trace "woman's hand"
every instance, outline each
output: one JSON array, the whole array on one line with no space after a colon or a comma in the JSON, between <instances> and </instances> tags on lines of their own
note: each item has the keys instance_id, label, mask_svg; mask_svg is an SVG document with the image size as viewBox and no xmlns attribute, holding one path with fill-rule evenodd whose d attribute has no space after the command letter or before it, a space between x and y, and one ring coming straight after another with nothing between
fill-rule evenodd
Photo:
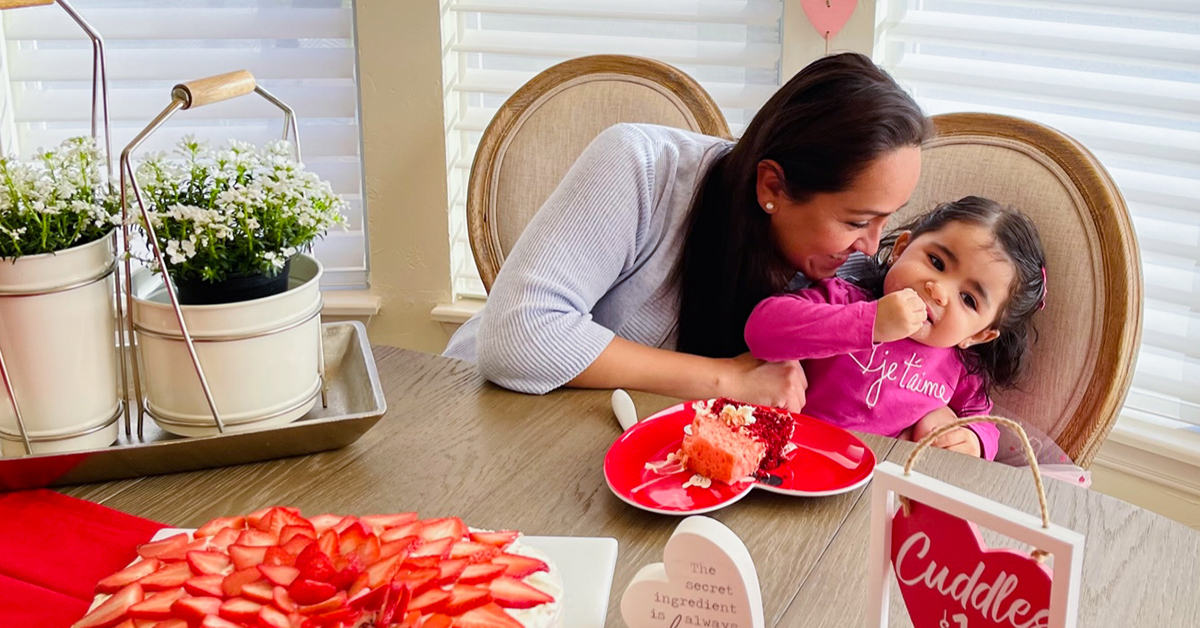
<instances>
[{"instance_id":1,"label":"woman's hand","mask_svg":"<svg viewBox=\"0 0 1200 628\"><path fill-rule=\"evenodd\" d=\"M728 375L719 381L719 395L754 404L778 407L795 412L801 411L804 407L807 382L803 369L798 361L768 362L756 359L751 354L747 353L728 360L730 368Z\"/></svg>"},{"instance_id":2,"label":"woman's hand","mask_svg":"<svg viewBox=\"0 0 1200 628\"><path fill-rule=\"evenodd\" d=\"M932 442L933 446L978 457L982 456L982 445L976 433L966 427L958 427L943 434ZM943 406L931 412L917 422L911 429L911 441L918 442L940 427L956 421L958 417L947 407Z\"/></svg>"}]
</instances>

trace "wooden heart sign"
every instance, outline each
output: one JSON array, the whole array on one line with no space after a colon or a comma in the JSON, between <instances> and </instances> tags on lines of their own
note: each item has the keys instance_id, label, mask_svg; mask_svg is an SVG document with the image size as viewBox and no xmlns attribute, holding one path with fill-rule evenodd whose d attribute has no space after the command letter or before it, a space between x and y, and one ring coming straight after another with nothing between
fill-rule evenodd
<instances>
[{"instance_id":1,"label":"wooden heart sign","mask_svg":"<svg viewBox=\"0 0 1200 628\"><path fill-rule=\"evenodd\" d=\"M909 501L908 513L904 508L897 510L892 523L891 560L903 598L915 628L1025 628L1044 627L1048 623L1052 572L1027 554L1010 549L988 549L974 524L918 502Z\"/></svg>"},{"instance_id":2,"label":"wooden heart sign","mask_svg":"<svg viewBox=\"0 0 1200 628\"><path fill-rule=\"evenodd\" d=\"M716 628L762 628L764 624L761 595L755 567L748 551L738 536L724 525L709 517L693 516L683 520L669 538L664 551L664 562L647 565L638 571L625 591L621 603L622 616L628 628L684 628L690 626L710 626Z\"/></svg>"},{"instance_id":3,"label":"wooden heart sign","mask_svg":"<svg viewBox=\"0 0 1200 628\"><path fill-rule=\"evenodd\" d=\"M827 40L835 37L846 24L857 7L857 0L801 0L802 7L809 21L820 35Z\"/></svg>"}]
</instances>

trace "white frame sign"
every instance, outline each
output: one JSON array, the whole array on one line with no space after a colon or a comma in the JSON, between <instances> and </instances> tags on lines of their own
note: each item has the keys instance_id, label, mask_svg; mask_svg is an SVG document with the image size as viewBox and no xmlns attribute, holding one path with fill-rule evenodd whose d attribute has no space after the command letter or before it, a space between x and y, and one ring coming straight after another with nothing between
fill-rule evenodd
<instances>
[{"instance_id":1,"label":"white frame sign","mask_svg":"<svg viewBox=\"0 0 1200 628\"><path fill-rule=\"evenodd\" d=\"M869 551L868 600L867 628L887 628L889 620L889 578L892 571L892 545L893 519L900 505L899 495L975 524L988 528L1054 556L1054 568L1052 572L1048 623L1033 623L1029 628L1076 628L1083 559L1084 535L1052 523L1044 528L1042 519L960 488L915 472L905 476L904 467L887 461L876 466L872 489L871 536ZM942 620L939 625L947 628L951 625Z\"/></svg>"}]
</instances>

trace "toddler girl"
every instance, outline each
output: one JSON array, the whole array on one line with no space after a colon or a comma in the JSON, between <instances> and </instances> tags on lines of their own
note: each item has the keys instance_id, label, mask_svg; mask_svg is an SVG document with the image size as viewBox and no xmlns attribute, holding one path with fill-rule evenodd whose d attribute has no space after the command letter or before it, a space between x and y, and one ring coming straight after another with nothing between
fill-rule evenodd
<instances>
[{"instance_id":1,"label":"toddler girl","mask_svg":"<svg viewBox=\"0 0 1200 628\"><path fill-rule=\"evenodd\" d=\"M801 360L808 382L804 413L849 429L894 436L920 437L958 417L989 414L992 407L987 391L994 387L1012 387L1020 376L1031 333L1031 318L1044 304L1046 285L1044 253L1035 226L1024 214L984 198L969 196L938 207L885 237L865 276L850 283L838 278L826 279L802 291L768 298L755 307L745 327L745 339L754 357L770 361ZM934 443L945 448L994 459L999 430L983 422L952 431Z\"/></svg>"}]
</instances>

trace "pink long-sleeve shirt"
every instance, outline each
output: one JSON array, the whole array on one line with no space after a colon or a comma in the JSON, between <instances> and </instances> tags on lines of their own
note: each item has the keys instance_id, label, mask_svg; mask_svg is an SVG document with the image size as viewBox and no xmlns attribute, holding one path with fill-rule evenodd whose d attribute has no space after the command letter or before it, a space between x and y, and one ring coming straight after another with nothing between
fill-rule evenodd
<instances>
[{"instance_id":1,"label":"pink long-sleeve shirt","mask_svg":"<svg viewBox=\"0 0 1200 628\"><path fill-rule=\"evenodd\" d=\"M946 406L960 417L986 415L993 409L982 378L967 372L955 349L930 347L908 339L876 344L872 342L877 304L866 291L841 279L832 277L798 292L771 297L761 302L750 315L745 330L745 340L755 358L771 361L801 360L808 382L804 413L845 428L895 437L933 410ZM985 459L994 459L1000 432L991 422L968 425L979 437Z\"/></svg>"}]
</instances>

